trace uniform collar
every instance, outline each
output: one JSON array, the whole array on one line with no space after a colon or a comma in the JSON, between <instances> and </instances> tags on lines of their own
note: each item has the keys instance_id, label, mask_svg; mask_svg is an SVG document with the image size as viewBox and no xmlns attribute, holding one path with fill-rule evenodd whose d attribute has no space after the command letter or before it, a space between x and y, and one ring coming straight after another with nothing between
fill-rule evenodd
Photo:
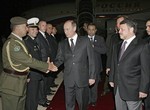
<instances>
[{"instance_id":1,"label":"uniform collar","mask_svg":"<svg viewBox=\"0 0 150 110\"><path fill-rule=\"evenodd\" d=\"M22 38L14 33L12 31L11 35L12 34L16 37L22 41Z\"/></svg>"}]
</instances>

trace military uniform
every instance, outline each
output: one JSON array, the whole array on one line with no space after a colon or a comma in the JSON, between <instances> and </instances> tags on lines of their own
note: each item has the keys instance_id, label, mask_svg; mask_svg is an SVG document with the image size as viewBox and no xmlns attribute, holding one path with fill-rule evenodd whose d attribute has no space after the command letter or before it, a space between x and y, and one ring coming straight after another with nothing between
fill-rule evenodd
<instances>
[{"instance_id":1,"label":"military uniform","mask_svg":"<svg viewBox=\"0 0 150 110\"><path fill-rule=\"evenodd\" d=\"M43 74L43 73L34 69L30 68L30 71L28 77L30 80L27 84L27 89L26 104L26 110L37 110L38 104L38 97L39 91L40 81L42 80ZM42 60L41 51L40 53L39 47L36 42L35 39L36 39L35 36L36 38L35 34L34 37L30 32L29 30L28 34L24 40L27 47L28 51L32 56L34 58L39 59L37 60ZM28 19L28 22L27 22L29 29L32 29L37 28L37 24L39 20L38 18L32 18Z\"/></svg>"},{"instance_id":2,"label":"military uniform","mask_svg":"<svg viewBox=\"0 0 150 110\"><path fill-rule=\"evenodd\" d=\"M2 73L0 77L0 88L2 100L2 109L5 110L25 110L25 101L26 93L27 77L29 69L29 67L37 69L41 71L46 72L48 68L48 64L37 60L32 58L32 56L28 54L28 52L24 43L24 41L23 41L17 37L14 33L11 33L8 38L3 47L2 53L3 67L4 68ZM22 18L15 18L14 22L15 25L20 25L15 23L20 23L21 25ZM23 24L25 22L24 20ZM16 19L16 22L15 21Z\"/></svg>"},{"instance_id":3,"label":"military uniform","mask_svg":"<svg viewBox=\"0 0 150 110\"><path fill-rule=\"evenodd\" d=\"M27 85L27 91L26 106L26 110L36 110L38 105L38 98L39 88L39 84L42 79L43 76L41 72L34 69L30 69L30 71L28 77L30 80L28 84ZM28 49L29 53L31 54L33 58L35 58L39 60L43 60L41 58L41 54L38 48L38 46L35 40L36 39L33 39L29 36L27 35L25 40L24 40Z\"/></svg>"}]
</instances>

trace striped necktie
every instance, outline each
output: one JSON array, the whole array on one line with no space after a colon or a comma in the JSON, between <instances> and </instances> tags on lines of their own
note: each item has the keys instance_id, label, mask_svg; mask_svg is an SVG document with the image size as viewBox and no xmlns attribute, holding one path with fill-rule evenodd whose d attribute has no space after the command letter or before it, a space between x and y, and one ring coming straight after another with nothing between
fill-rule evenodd
<instances>
[{"instance_id":1,"label":"striped necktie","mask_svg":"<svg viewBox=\"0 0 150 110\"><path fill-rule=\"evenodd\" d=\"M124 41L121 46L120 51L119 60L120 62L121 58L125 51L125 46L126 48L127 41Z\"/></svg>"},{"instance_id":2,"label":"striped necktie","mask_svg":"<svg viewBox=\"0 0 150 110\"><path fill-rule=\"evenodd\" d=\"M71 43L71 47L70 45L72 51L73 51L75 46L73 40L74 39L70 39Z\"/></svg>"}]
</instances>

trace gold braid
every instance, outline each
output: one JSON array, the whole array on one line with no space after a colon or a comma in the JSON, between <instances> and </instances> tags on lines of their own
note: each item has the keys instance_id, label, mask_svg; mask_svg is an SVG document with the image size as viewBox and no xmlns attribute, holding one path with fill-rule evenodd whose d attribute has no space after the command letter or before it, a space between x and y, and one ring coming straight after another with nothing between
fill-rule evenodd
<instances>
[{"instance_id":1,"label":"gold braid","mask_svg":"<svg viewBox=\"0 0 150 110\"><path fill-rule=\"evenodd\" d=\"M16 66L20 66L21 64L16 65L18 64L13 64L13 62L12 62L10 57L10 53L9 50L10 52L9 44L10 46L10 41L9 41L6 47L6 49L8 60L10 64L10 65L13 69L17 71L22 72L26 71L30 69L29 67L24 68L26 69L20 70L15 67ZM25 52L26 53L28 54L28 52L26 48L22 43L17 40L14 40L20 44ZM31 57L30 53L29 56Z\"/></svg>"}]
</instances>

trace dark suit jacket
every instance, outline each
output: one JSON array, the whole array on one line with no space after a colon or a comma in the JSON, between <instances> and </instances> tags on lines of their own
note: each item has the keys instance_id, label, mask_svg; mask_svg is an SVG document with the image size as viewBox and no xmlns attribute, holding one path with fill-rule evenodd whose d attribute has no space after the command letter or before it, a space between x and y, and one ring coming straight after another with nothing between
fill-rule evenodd
<instances>
[{"instance_id":1,"label":"dark suit jacket","mask_svg":"<svg viewBox=\"0 0 150 110\"><path fill-rule=\"evenodd\" d=\"M38 60L42 60L41 53L37 44L35 40L33 40L29 35L28 37L28 34L24 40L25 43L27 47L29 54L31 54L33 58L34 58ZM32 68L30 69L29 78L31 78L33 80L41 80L42 78L42 76L41 72Z\"/></svg>"},{"instance_id":2,"label":"dark suit jacket","mask_svg":"<svg viewBox=\"0 0 150 110\"><path fill-rule=\"evenodd\" d=\"M51 61L54 61L56 57L57 54L58 44L56 40L56 38L55 38L51 35L46 34L47 36L47 40L48 38L49 44L51 46L49 46L51 50L51 54L50 52L51 57Z\"/></svg>"},{"instance_id":3,"label":"dark suit jacket","mask_svg":"<svg viewBox=\"0 0 150 110\"><path fill-rule=\"evenodd\" d=\"M150 75L149 64L150 59L149 56L149 50L146 48L145 47L144 43L141 43L136 37L130 44L127 48L122 57L120 61L118 61L119 57L119 53L120 47L122 42L114 46L113 57L112 61L110 74L109 78L109 82L114 82L115 86L114 90L116 94L116 87L119 87L119 92L122 99L125 100L132 101L139 100L139 92L143 92L146 93L148 92Z\"/></svg>"},{"instance_id":4,"label":"dark suit jacket","mask_svg":"<svg viewBox=\"0 0 150 110\"><path fill-rule=\"evenodd\" d=\"M120 42L121 41L120 37L118 33L116 33L112 35L110 39L110 41L111 42L107 43L107 51L108 49L107 53L107 57L106 68L110 68L111 64L112 56L113 45L115 45L115 44Z\"/></svg>"},{"instance_id":5,"label":"dark suit jacket","mask_svg":"<svg viewBox=\"0 0 150 110\"><path fill-rule=\"evenodd\" d=\"M91 44L89 39L85 36L80 37L78 36L76 43L76 45L74 51L72 52L69 44L68 39L66 39L59 43L58 51L56 59L55 64L57 67L64 63L64 82L65 86L69 87L73 87L75 84L79 87L83 87L88 86L89 82L88 84L89 79L95 79L95 67L94 56L94 52Z\"/></svg>"},{"instance_id":6,"label":"dark suit jacket","mask_svg":"<svg viewBox=\"0 0 150 110\"><path fill-rule=\"evenodd\" d=\"M100 36L96 35L95 34L94 43L93 41L94 49L95 62L96 64L95 63L96 70L96 74L100 74L100 71L101 73L103 69L102 64L101 54L105 54L106 52L106 44L104 38Z\"/></svg>"},{"instance_id":7,"label":"dark suit jacket","mask_svg":"<svg viewBox=\"0 0 150 110\"><path fill-rule=\"evenodd\" d=\"M36 40L39 46L39 48L41 52L42 57L42 61L47 62L47 58L50 57L51 57L51 52L50 47L48 43L41 33L39 32L37 35Z\"/></svg>"}]
</instances>

